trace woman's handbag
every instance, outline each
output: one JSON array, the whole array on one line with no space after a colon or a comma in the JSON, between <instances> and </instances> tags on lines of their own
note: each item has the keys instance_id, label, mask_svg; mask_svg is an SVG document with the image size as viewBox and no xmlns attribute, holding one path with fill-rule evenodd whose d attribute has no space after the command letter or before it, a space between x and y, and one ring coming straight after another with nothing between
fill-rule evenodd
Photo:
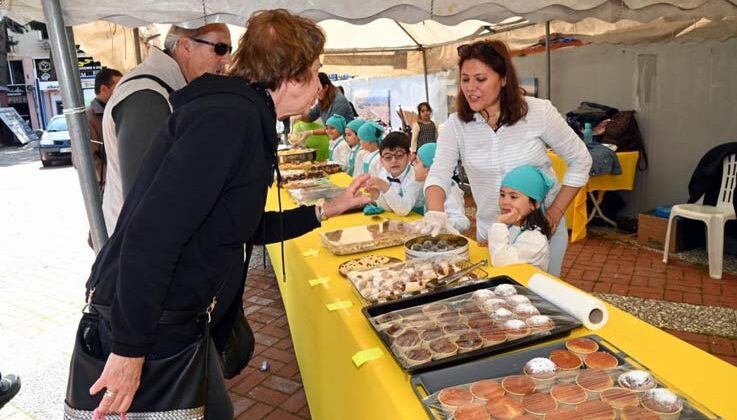
<instances>
[{"instance_id":1,"label":"woman's handbag","mask_svg":"<svg viewBox=\"0 0 737 420\"><path fill-rule=\"evenodd\" d=\"M128 419L197 420L205 419L205 408L207 401L207 386L209 366L217 366L218 357L209 333L210 315L217 301L213 298L213 303L202 313L163 311L159 324L183 324L189 322L197 322L202 324L202 333L200 338L175 355L160 359L145 361L141 374L141 384L127 413ZM88 390L102 374L107 358L102 351L98 329L101 317L109 319L110 307L92 304L81 319L76 336L71 362L64 412L64 420L90 420L103 397L103 391L91 397Z\"/></svg>"},{"instance_id":2,"label":"woman's handbag","mask_svg":"<svg viewBox=\"0 0 737 420\"><path fill-rule=\"evenodd\" d=\"M239 374L248 364L253 354L255 346L255 338L248 322L245 317L242 307L241 306L233 326L228 336L223 350L220 359L223 375L225 379L231 379Z\"/></svg>"}]
</instances>

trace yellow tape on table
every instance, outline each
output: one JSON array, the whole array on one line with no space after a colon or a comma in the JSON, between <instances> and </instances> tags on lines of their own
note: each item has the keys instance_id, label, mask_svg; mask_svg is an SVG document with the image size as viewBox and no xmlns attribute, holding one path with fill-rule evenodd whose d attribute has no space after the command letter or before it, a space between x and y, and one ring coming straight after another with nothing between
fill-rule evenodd
<instances>
[{"instance_id":1,"label":"yellow tape on table","mask_svg":"<svg viewBox=\"0 0 737 420\"><path fill-rule=\"evenodd\" d=\"M375 347L357 352L353 355L352 360L356 367L361 367L364 363L378 359L384 356L384 352L380 348L376 347Z\"/></svg>"},{"instance_id":2,"label":"yellow tape on table","mask_svg":"<svg viewBox=\"0 0 737 420\"><path fill-rule=\"evenodd\" d=\"M311 287L313 287L320 284L327 284L329 281L329 277L317 277L319 278L309 280L308 282Z\"/></svg>"},{"instance_id":3,"label":"yellow tape on table","mask_svg":"<svg viewBox=\"0 0 737 420\"><path fill-rule=\"evenodd\" d=\"M302 256L307 257L315 257L319 254L320 250L318 249L309 249L303 252L302 251Z\"/></svg>"},{"instance_id":4,"label":"yellow tape on table","mask_svg":"<svg viewBox=\"0 0 737 420\"><path fill-rule=\"evenodd\" d=\"M326 305L326 308L330 311L334 311L342 309L346 309L352 307L353 303L350 301L346 300L344 301L340 301L332 303Z\"/></svg>"}]
</instances>

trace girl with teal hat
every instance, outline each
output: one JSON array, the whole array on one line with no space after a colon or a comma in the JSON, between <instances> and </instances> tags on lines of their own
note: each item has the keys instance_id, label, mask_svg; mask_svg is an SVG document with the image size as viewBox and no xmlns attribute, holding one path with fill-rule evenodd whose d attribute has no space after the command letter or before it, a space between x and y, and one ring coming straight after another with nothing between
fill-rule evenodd
<instances>
[{"instance_id":1,"label":"girl with teal hat","mask_svg":"<svg viewBox=\"0 0 737 420\"><path fill-rule=\"evenodd\" d=\"M541 172L539 168L531 165L522 165L507 173L502 182L499 194L500 213L496 222L490 227L488 236L491 260L495 267L524 263L532 264L543 270L547 271L549 262L549 239L552 233L551 227L545 215L544 200L548 192L554 185L554 181Z\"/></svg>"},{"instance_id":2,"label":"girl with teal hat","mask_svg":"<svg viewBox=\"0 0 737 420\"><path fill-rule=\"evenodd\" d=\"M334 151L337 146L345 142L344 136L345 134L346 120L342 115L334 114L326 122L326 133L330 139L329 143L328 160L333 161Z\"/></svg>"},{"instance_id":3,"label":"girl with teal hat","mask_svg":"<svg viewBox=\"0 0 737 420\"><path fill-rule=\"evenodd\" d=\"M357 166L354 170L356 176L364 173L368 173L373 176L377 176L381 168L381 160L378 158L379 154L379 146L384 135L384 129L381 125L374 121L368 121L362 125L357 133L361 144L361 149L356 160Z\"/></svg>"},{"instance_id":4,"label":"girl with teal hat","mask_svg":"<svg viewBox=\"0 0 737 420\"><path fill-rule=\"evenodd\" d=\"M464 193L456 183L451 180L451 191L446 196L444 207L449 222L456 231L462 232L470 228L470 221L465 214L465 206ZM434 160L437 144L433 142L424 144L417 149L416 154L416 159L413 163L414 167L415 180L424 184ZM422 208L423 215L426 208Z\"/></svg>"},{"instance_id":5,"label":"girl with teal hat","mask_svg":"<svg viewBox=\"0 0 737 420\"><path fill-rule=\"evenodd\" d=\"M345 132L345 138L347 146L350 148L347 157L342 156L344 155L339 151L339 155L335 157L336 161L343 167L350 176L354 176L357 156L360 152L361 149L360 144L360 140L357 133L361 126L365 124L365 120L358 118L351 121L346 125Z\"/></svg>"}]
</instances>

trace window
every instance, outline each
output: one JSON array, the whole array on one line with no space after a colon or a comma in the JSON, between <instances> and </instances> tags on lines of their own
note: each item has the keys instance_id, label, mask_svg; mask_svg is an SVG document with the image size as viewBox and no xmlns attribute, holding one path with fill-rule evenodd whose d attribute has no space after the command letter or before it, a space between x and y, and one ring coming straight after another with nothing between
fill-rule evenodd
<instances>
[{"instance_id":1,"label":"window","mask_svg":"<svg viewBox=\"0 0 737 420\"><path fill-rule=\"evenodd\" d=\"M22 61L18 60L9 60L8 63L9 80L10 84L25 84L25 77L23 69L23 65Z\"/></svg>"}]
</instances>

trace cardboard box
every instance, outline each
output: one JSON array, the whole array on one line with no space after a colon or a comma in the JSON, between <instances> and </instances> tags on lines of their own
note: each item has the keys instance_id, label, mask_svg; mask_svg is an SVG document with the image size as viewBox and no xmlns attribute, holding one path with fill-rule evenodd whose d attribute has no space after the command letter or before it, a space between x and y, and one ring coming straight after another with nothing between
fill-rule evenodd
<instances>
[{"instance_id":1,"label":"cardboard box","mask_svg":"<svg viewBox=\"0 0 737 420\"><path fill-rule=\"evenodd\" d=\"M668 223L668 219L655 216L653 210L646 213L640 213L638 217L638 226L637 241L643 245L658 249L663 250ZM679 218L675 218L673 222L669 247L669 253L679 252L685 249L684 243L685 237L684 230Z\"/></svg>"}]
</instances>

